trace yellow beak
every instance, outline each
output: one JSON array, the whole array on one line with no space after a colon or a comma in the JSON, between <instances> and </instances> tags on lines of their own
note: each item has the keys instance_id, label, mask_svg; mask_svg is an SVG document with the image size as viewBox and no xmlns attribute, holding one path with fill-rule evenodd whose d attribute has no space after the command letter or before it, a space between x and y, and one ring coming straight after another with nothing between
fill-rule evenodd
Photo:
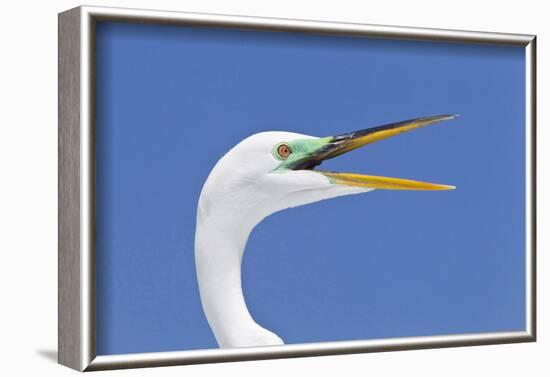
<instances>
[{"instance_id":1,"label":"yellow beak","mask_svg":"<svg viewBox=\"0 0 550 377\"><path fill-rule=\"evenodd\" d=\"M406 179L378 176L349 173L337 173L320 171L321 173L329 178L334 184L344 184L349 186L353 186L378 189L399 190L450 190L455 189L455 186L418 181Z\"/></svg>"},{"instance_id":2,"label":"yellow beak","mask_svg":"<svg viewBox=\"0 0 550 377\"><path fill-rule=\"evenodd\" d=\"M424 127L442 121L454 119L458 115L439 115L408 120L327 138L326 144L304 159L299 161L292 168L296 170L301 169L313 169L325 160L330 159L358 148L399 134ZM318 171L329 179L330 183L377 189L404 190L450 190L456 187L448 185L424 182L406 179L350 173L345 173Z\"/></svg>"}]
</instances>

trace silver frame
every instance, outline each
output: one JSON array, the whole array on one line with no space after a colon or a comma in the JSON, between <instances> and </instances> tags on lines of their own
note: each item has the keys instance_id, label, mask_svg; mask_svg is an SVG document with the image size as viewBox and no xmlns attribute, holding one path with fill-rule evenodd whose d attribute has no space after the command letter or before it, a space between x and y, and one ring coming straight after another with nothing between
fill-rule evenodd
<instances>
[{"instance_id":1,"label":"silver frame","mask_svg":"<svg viewBox=\"0 0 550 377\"><path fill-rule=\"evenodd\" d=\"M536 340L536 83L536 35L526 35L463 31L267 18L82 6L59 14L59 272L59 309L58 358L60 364L82 371L280 358L328 355L506 343L531 342ZM99 21L188 25L367 37L497 45L524 46L526 61L526 178L526 304L526 331L414 337L357 341L347 341L234 349L220 349L113 355L96 355L95 348L95 73L95 24Z\"/></svg>"}]
</instances>

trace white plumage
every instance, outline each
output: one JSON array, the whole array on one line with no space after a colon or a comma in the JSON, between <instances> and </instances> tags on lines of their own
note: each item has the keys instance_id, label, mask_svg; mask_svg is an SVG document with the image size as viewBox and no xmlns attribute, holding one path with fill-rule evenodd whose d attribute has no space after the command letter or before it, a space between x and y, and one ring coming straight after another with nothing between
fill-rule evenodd
<instances>
[{"instance_id":1,"label":"white plumage","mask_svg":"<svg viewBox=\"0 0 550 377\"><path fill-rule=\"evenodd\" d=\"M220 347L224 348L284 344L280 337L256 323L247 309L241 286L241 263L249 235L253 228L267 216L281 210L340 196L367 192L376 189L409 190L447 190L455 187L403 179L348 173L327 172L314 169L323 161L371 143L443 120L454 119L455 115L443 115L409 120L336 136L322 138L287 132L265 132L253 135L240 142L218 161L204 184L198 204L195 243L195 260L201 300L207 319Z\"/></svg>"},{"instance_id":2,"label":"white plumage","mask_svg":"<svg viewBox=\"0 0 550 377\"><path fill-rule=\"evenodd\" d=\"M287 132L263 132L245 139L220 159L210 174L201 192L198 207L195 246L196 266L201 298L205 314L221 348L284 344L278 336L257 324L248 312L241 288L241 261L249 235L255 226L268 215L284 209L344 195L366 192L373 189L331 184L325 176L313 170L300 170L283 173L273 172L280 163L272 154L273 146L283 141L313 137Z\"/></svg>"}]
</instances>

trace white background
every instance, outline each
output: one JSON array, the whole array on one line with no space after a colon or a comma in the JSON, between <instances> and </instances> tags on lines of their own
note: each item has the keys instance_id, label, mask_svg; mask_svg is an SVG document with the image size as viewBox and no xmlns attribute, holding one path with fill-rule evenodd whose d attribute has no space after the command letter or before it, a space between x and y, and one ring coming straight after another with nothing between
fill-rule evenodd
<instances>
[{"instance_id":1,"label":"white background","mask_svg":"<svg viewBox=\"0 0 550 377\"><path fill-rule=\"evenodd\" d=\"M57 28L57 13L81 4L76 1L28 1L5 1L2 8L0 58L0 131L0 280L0 370L2 375L68 375L76 372L55 364L57 339ZM550 23L544 1L474 1L464 0L451 2L422 0L384 1L322 1L278 0L260 1L246 0L140 1L90 0L84 4L290 18L520 33L537 34L539 54L538 127L539 166L538 177L539 199L538 234L539 339L537 343L340 356L146 369L103 373L120 376L133 375L174 375L202 376L225 375L254 376L278 376L291 374L354 375L387 375L458 376L487 374L505 376L541 376L550 373L549 306L546 298L550 280L550 267L546 252L549 247L546 216L550 209L547 197L549 178L546 162L550 153L549 135L545 123L546 114L544 90L549 88L547 36L550 36Z\"/></svg>"}]
</instances>

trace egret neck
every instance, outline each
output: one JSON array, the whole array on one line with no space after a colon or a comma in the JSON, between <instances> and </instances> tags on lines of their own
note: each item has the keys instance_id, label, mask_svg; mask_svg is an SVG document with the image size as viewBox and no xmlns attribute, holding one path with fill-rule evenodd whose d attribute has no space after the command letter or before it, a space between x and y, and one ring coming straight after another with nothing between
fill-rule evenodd
<instances>
[{"instance_id":1,"label":"egret neck","mask_svg":"<svg viewBox=\"0 0 550 377\"><path fill-rule=\"evenodd\" d=\"M317 137L288 132L263 132L248 137L235 146L218 161L210 173L202 189L198 204L195 240L195 261L201 300L206 317L219 345L223 348L274 345L284 344L280 337L256 323L248 311L242 291L241 274L241 263L249 235L253 228L267 216L281 210L340 196L368 192L376 189L395 190L450 190L453 186L397 178L351 173L330 172L315 169L324 161L338 156L363 146L444 120L454 119L455 115L442 115L408 120L335 136Z\"/></svg>"},{"instance_id":2,"label":"egret neck","mask_svg":"<svg viewBox=\"0 0 550 377\"><path fill-rule=\"evenodd\" d=\"M241 275L241 263L249 235L256 224L253 216L242 216L247 212L242 209L232 212L234 216L226 221L221 220L225 211L222 204L221 208L212 209L210 215L199 206L197 220L196 245L196 267L202 304L206 316L218 343L221 348L284 344L281 338L257 324L253 319L247 308L242 290Z\"/></svg>"}]
</instances>

